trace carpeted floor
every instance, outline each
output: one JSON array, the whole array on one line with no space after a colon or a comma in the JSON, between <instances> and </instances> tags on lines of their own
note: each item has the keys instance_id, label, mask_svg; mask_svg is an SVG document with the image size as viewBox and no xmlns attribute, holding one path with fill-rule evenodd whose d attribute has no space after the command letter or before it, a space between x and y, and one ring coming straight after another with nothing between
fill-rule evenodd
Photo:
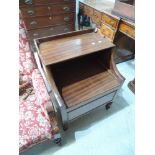
<instances>
[{"instance_id":1,"label":"carpeted floor","mask_svg":"<svg viewBox=\"0 0 155 155\"><path fill-rule=\"evenodd\" d=\"M133 80L134 76L134 69L135 63L134 59L126 62L117 65L118 69L122 75L126 78L126 80L117 96L115 101L110 109L107 112L104 107L100 108L77 120L70 124L69 129L62 133L63 139L62 143L63 143L61 147L55 145L53 142L49 141L36 146L25 152L21 155L134 155L134 150L135 152L134 146L135 142L134 137L134 95L129 89L127 85L129 81Z\"/></svg>"}]
</instances>

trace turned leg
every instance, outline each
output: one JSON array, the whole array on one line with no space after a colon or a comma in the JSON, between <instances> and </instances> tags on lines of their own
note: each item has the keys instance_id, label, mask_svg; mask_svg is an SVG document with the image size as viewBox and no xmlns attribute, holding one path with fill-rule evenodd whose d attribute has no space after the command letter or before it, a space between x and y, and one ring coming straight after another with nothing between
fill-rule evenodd
<instances>
[{"instance_id":1,"label":"turned leg","mask_svg":"<svg viewBox=\"0 0 155 155\"><path fill-rule=\"evenodd\" d=\"M62 145L61 140L61 138L58 138L54 140L54 143L58 145L59 146L61 146Z\"/></svg>"},{"instance_id":2,"label":"turned leg","mask_svg":"<svg viewBox=\"0 0 155 155\"><path fill-rule=\"evenodd\" d=\"M108 102L110 103L107 103L105 107L107 111L109 108L110 110L110 108L112 104L112 102Z\"/></svg>"},{"instance_id":3,"label":"turned leg","mask_svg":"<svg viewBox=\"0 0 155 155\"><path fill-rule=\"evenodd\" d=\"M61 107L61 117L63 129L65 132L68 128L68 115L66 109L66 107Z\"/></svg>"},{"instance_id":4,"label":"turned leg","mask_svg":"<svg viewBox=\"0 0 155 155\"><path fill-rule=\"evenodd\" d=\"M65 132L68 128L68 123L64 123L66 124L63 124L63 129Z\"/></svg>"}]
</instances>

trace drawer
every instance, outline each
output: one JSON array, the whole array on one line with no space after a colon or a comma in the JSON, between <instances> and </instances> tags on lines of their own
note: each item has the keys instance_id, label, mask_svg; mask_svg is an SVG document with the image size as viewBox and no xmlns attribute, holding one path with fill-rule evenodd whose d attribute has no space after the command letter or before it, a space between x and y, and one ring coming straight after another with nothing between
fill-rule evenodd
<instances>
[{"instance_id":1,"label":"drawer","mask_svg":"<svg viewBox=\"0 0 155 155\"><path fill-rule=\"evenodd\" d=\"M63 15L59 15L53 16L39 17L25 18L24 21L27 29L32 29L46 27L54 25L61 24L72 23L70 22L74 23L75 19L75 14L67 14Z\"/></svg>"},{"instance_id":2,"label":"drawer","mask_svg":"<svg viewBox=\"0 0 155 155\"><path fill-rule=\"evenodd\" d=\"M90 17L93 16L93 8L90 7L85 5L84 8L84 14Z\"/></svg>"},{"instance_id":3,"label":"drawer","mask_svg":"<svg viewBox=\"0 0 155 155\"><path fill-rule=\"evenodd\" d=\"M105 104L112 101L116 92L113 92L109 94L104 96L89 103L74 110L68 113L69 120L72 120L82 115L87 113L92 110Z\"/></svg>"},{"instance_id":4,"label":"drawer","mask_svg":"<svg viewBox=\"0 0 155 155\"><path fill-rule=\"evenodd\" d=\"M45 16L50 15L50 9L52 9L48 6L37 6L33 7L27 7L21 8L22 16L24 17L28 17L41 16Z\"/></svg>"},{"instance_id":5,"label":"drawer","mask_svg":"<svg viewBox=\"0 0 155 155\"><path fill-rule=\"evenodd\" d=\"M56 3L65 2L63 3L67 2L65 3L69 2L67 3L76 2L76 0L48 0L50 4L51 3ZM39 1L40 0L38 0L38 1Z\"/></svg>"},{"instance_id":6,"label":"drawer","mask_svg":"<svg viewBox=\"0 0 155 155\"><path fill-rule=\"evenodd\" d=\"M120 30L123 34L124 33L130 37L134 39L135 37L135 27L131 25L127 24L129 23L123 22L121 21L119 28L119 32Z\"/></svg>"},{"instance_id":7,"label":"drawer","mask_svg":"<svg viewBox=\"0 0 155 155\"><path fill-rule=\"evenodd\" d=\"M53 23L56 24L61 24L66 23L64 24L68 23L72 23L70 22L74 23L75 21L75 14L73 13L74 14L68 13L70 14L67 14L63 15L65 14L61 15L57 15L52 17Z\"/></svg>"},{"instance_id":8,"label":"drawer","mask_svg":"<svg viewBox=\"0 0 155 155\"><path fill-rule=\"evenodd\" d=\"M52 22L52 17L48 16L46 17L36 17L28 18L24 19L25 24L27 29L33 29L37 28L46 27L52 25L53 21Z\"/></svg>"},{"instance_id":9,"label":"drawer","mask_svg":"<svg viewBox=\"0 0 155 155\"><path fill-rule=\"evenodd\" d=\"M116 32L104 24L102 24L100 30L103 35L107 38L109 38L112 42L114 39L114 37Z\"/></svg>"},{"instance_id":10,"label":"drawer","mask_svg":"<svg viewBox=\"0 0 155 155\"><path fill-rule=\"evenodd\" d=\"M94 10L92 21L99 26L101 25L101 12L97 11L98 10Z\"/></svg>"},{"instance_id":11,"label":"drawer","mask_svg":"<svg viewBox=\"0 0 155 155\"><path fill-rule=\"evenodd\" d=\"M53 15L58 14L62 14L66 13L75 12L75 3L72 3L68 4L62 4L50 5L52 9L51 8L51 12Z\"/></svg>"},{"instance_id":12,"label":"drawer","mask_svg":"<svg viewBox=\"0 0 155 155\"><path fill-rule=\"evenodd\" d=\"M56 3L65 2L63 3L67 2L65 3L69 2L67 3L71 2L75 2L75 0L19 0L19 4L21 7L24 6L40 5L48 4L51 3L55 4Z\"/></svg>"},{"instance_id":13,"label":"drawer","mask_svg":"<svg viewBox=\"0 0 155 155\"><path fill-rule=\"evenodd\" d=\"M102 19L103 23L107 24L112 28L117 29L118 24L119 20L114 18L111 16L103 13L102 15Z\"/></svg>"},{"instance_id":14,"label":"drawer","mask_svg":"<svg viewBox=\"0 0 155 155\"><path fill-rule=\"evenodd\" d=\"M47 28L41 29L32 30L28 31L28 36L29 34L30 39L34 39L36 38L43 37L47 36L54 35L62 33L64 33L68 32L73 31L75 30L75 26L71 24L67 25L65 25L55 26Z\"/></svg>"}]
</instances>

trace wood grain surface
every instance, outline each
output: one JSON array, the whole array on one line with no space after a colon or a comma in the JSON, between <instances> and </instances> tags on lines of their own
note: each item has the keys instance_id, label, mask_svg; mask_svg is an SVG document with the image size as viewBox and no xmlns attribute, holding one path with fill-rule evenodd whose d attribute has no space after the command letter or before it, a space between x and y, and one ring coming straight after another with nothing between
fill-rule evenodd
<instances>
[{"instance_id":1,"label":"wood grain surface","mask_svg":"<svg viewBox=\"0 0 155 155\"><path fill-rule=\"evenodd\" d=\"M72 34L74 35L65 35L65 37L62 35L61 37L55 38L53 40L41 43L40 42L39 49L39 54L44 65L48 65L53 64L67 60L77 57L92 53L113 47L114 47L114 44L110 42L105 38L99 34L94 32L82 34L79 32L80 33L79 36L77 31L75 34L75 36L73 32Z\"/></svg>"},{"instance_id":2,"label":"wood grain surface","mask_svg":"<svg viewBox=\"0 0 155 155\"><path fill-rule=\"evenodd\" d=\"M66 63L62 63L61 65L56 65L56 68L50 69L54 71L53 72L54 78L60 93L64 100L68 108L84 102L99 95L109 91L112 90L120 85L119 81L118 80L114 74L109 70L104 67L104 64L100 64L100 63L96 57L86 56L88 57L81 59L80 57L80 61L78 60L71 61Z\"/></svg>"}]
</instances>

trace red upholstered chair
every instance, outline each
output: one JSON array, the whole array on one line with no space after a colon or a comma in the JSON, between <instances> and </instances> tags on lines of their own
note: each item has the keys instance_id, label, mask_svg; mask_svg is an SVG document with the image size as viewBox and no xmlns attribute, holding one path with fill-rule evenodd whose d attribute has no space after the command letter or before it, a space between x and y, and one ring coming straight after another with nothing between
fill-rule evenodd
<instances>
[{"instance_id":1,"label":"red upholstered chair","mask_svg":"<svg viewBox=\"0 0 155 155\"><path fill-rule=\"evenodd\" d=\"M23 83L27 86L21 89L20 88L19 103L19 115L20 113L19 122L19 151L21 152L37 144L49 139L54 141L59 144L61 143L61 135L60 137L59 129L55 112L52 103L48 94L42 77L38 69L33 56L32 52L31 52L28 40L27 40L24 28L24 24L22 20L20 18L19 31L19 75L20 83Z\"/></svg>"}]
</instances>

